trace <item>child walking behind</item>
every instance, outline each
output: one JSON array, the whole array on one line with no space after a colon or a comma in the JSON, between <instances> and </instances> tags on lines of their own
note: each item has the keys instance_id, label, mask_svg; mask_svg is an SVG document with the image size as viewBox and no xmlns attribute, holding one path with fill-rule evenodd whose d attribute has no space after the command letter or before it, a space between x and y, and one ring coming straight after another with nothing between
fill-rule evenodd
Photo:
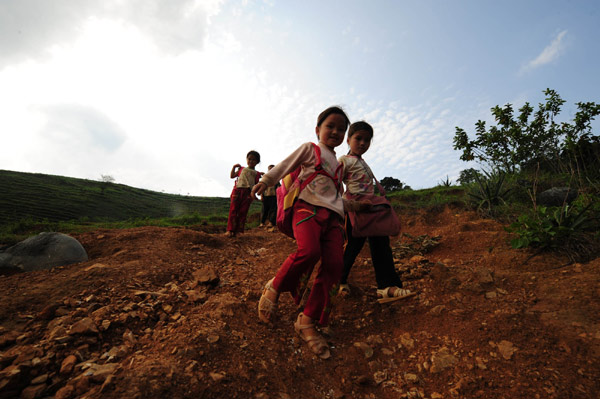
<instances>
[{"instance_id":1,"label":"child walking behind","mask_svg":"<svg viewBox=\"0 0 600 399\"><path fill-rule=\"evenodd\" d=\"M374 130L367 122L361 121L352 124L349 128L347 142L350 148L348 155L341 156L339 160L343 165L343 180L346 186L345 198L348 194L369 196L374 195L373 173L361 156L369 149ZM402 282L395 269L390 243L389 236L372 236L368 238L372 261L376 277L378 302L382 303L394 301L416 295L410 291L402 288ZM352 237L352 225L349 217L346 217L346 223L347 241L343 256L344 268L340 283L340 293L349 292L347 281L349 274L355 260L363 246L367 237Z\"/></svg>"},{"instance_id":2,"label":"child walking behind","mask_svg":"<svg viewBox=\"0 0 600 399\"><path fill-rule=\"evenodd\" d=\"M247 155L246 159L248 167L244 168L239 164L234 165L230 173L231 178L237 178L231 196L231 200L227 228L227 236L232 237L239 233L243 233L245 227L246 217L251 203L254 197L250 195L252 187L259 181L261 173L256 171L255 167L260 161L260 154L256 151L250 151Z\"/></svg>"},{"instance_id":3,"label":"child walking behind","mask_svg":"<svg viewBox=\"0 0 600 399\"><path fill-rule=\"evenodd\" d=\"M276 226L277 205L276 190L278 184L274 185L276 186L266 188L262 195L262 207L261 222L261 226L265 226L268 220L272 226ZM269 171L275 166L273 165L269 165L268 168Z\"/></svg>"},{"instance_id":4,"label":"child walking behind","mask_svg":"<svg viewBox=\"0 0 600 399\"><path fill-rule=\"evenodd\" d=\"M350 121L343 110L337 107L329 107L318 116L316 127L322 170L299 194L299 198L293 206L293 230L298 249L285 260L274 277L266 284L258 305L259 320L270 323L274 318L280 293L290 292L296 304L300 303L304 289L316 263L321 259L321 264L302 313L298 315L294 327L297 333L308 345L311 351L321 358L326 359L330 357L329 345L316 329L315 322L323 326L327 325L331 309L332 297L336 293L343 266L343 231L341 224L344 212L344 207L341 192L340 165L333 150L343 142ZM273 186L283 177L301 166L299 179L304 180L315 172L316 158L314 144L307 142L302 145L284 160L264 175L260 181L252 190L252 194L261 194L268 187Z\"/></svg>"}]
</instances>

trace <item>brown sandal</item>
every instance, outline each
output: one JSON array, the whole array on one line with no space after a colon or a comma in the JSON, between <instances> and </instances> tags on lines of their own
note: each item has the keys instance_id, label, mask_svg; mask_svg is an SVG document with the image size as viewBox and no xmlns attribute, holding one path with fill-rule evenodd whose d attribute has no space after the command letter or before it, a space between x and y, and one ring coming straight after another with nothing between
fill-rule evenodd
<instances>
[{"instance_id":1,"label":"brown sandal","mask_svg":"<svg viewBox=\"0 0 600 399\"><path fill-rule=\"evenodd\" d=\"M269 280L263 290L263 292L258 304L258 315L260 320L265 323L270 323L277 309L277 302L274 302L266 296L268 290L269 291L275 293L278 297L278 293L272 285L273 279Z\"/></svg>"},{"instance_id":2,"label":"brown sandal","mask_svg":"<svg viewBox=\"0 0 600 399\"><path fill-rule=\"evenodd\" d=\"M295 330L300 337L306 342L310 350L320 358L323 359L328 359L331 355L328 344L324 338L316 332L314 321L308 324L301 324L300 320L302 316L302 313L300 313L294 325ZM316 335L305 335L304 330L305 330L310 328L315 329Z\"/></svg>"}]
</instances>

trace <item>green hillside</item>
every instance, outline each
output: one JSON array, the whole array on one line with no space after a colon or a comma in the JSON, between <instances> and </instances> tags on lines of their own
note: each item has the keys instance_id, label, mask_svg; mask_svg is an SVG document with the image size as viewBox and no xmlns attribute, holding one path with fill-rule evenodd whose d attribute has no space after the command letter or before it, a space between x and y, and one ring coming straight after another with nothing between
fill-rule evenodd
<instances>
[{"instance_id":1,"label":"green hillside","mask_svg":"<svg viewBox=\"0 0 600 399\"><path fill-rule=\"evenodd\" d=\"M36 173L28 173L0 170L0 245L0 249L43 231L59 231L67 234L103 228L126 228L150 225L165 226L200 226L204 229L210 226L218 232L226 225L230 201L229 197L193 197L162 193L131 187L127 185ZM446 204L460 202L464 194L462 189L438 187L433 189L416 191L409 190L390 194L395 208L442 207ZM258 224L261 203L255 200L251 207L247 222L248 227Z\"/></svg>"},{"instance_id":2,"label":"green hillside","mask_svg":"<svg viewBox=\"0 0 600 399\"><path fill-rule=\"evenodd\" d=\"M98 221L116 221L143 218L170 218L190 214L197 214L205 216L215 215L226 216L229 208L229 198L211 197L193 197L161 193L132 187L120 184L34 173L28 173L0 170L0 224L13 223L24 219L37 220L46 220L52 222L75 220ZM256 210L259 204L255 203L252 209Z\"/></svg>"}]
</instances>

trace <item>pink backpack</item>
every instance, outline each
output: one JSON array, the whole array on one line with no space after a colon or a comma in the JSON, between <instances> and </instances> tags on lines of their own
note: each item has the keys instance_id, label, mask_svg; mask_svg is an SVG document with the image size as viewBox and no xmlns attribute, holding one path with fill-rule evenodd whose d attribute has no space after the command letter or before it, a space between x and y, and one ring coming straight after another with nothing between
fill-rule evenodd
<instances>
[{"instance_id":1,"label":"pink backpack","mask_svg":"<svg viewBox=\"0 0 600 399\"><path fill-rule=\"evenodd\" d=\"M318 145L312 143L315 153L316 162L315 165L315 172L302 181L298 177L301 171L301 166L284 177L281 181L281 185L276 189L277 205L277 216L276 220L279 230L290 237L294 238L292 218L293 220L293 206L297 200L301 191L319 174L324 175L333 180L336 187L339 191L339 184L338 169L333 177L326 171L322 168L321 161L321 151Z\"/></svg>"}]
</instances>

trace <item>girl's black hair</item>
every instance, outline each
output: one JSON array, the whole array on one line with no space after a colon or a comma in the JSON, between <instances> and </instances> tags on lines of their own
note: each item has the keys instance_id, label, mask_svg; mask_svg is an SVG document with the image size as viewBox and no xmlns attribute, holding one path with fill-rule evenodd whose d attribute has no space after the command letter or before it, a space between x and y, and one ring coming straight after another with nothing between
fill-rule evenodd
<instances>
[{"instance_id":1,"label":"girl's black hair","mask_svg":"<svg viewBox=\"0 0 600 399\"><path fill-rule=\"evenodd\" d=\"M366 131L370 133L372 139L374 134L374 130L370 124L364 121L358 121L351 124L348 131L348 138L350 138L355 132L362 131Z\"/></svg>"},{"instance_id":2,"label":"girl's black hair","mask_svg":"<svg viewBox=\"0 0 600 399\"><path fill-rule=\"evenodd\" d=\"M251 155L255 157L257 159L257 163L260 163L260 155L257 151L253 150L249 151L246 157L247 158Z\"/></svg>"},{"instance_id":3,"label":"girl's black hair","mask_svg":"<svg viewBox=\"0 0 600 399\"><path fill-rule=\"evenodd\" d=\"M341 107L337 106L331 106L319 114L317 121L317 127L320 127L323 122L329 116L333 114L338 114L343 116L346 122L346 128L349 124L350 126L350 121L348 117Z\"/></svg>"}]
</instances>

